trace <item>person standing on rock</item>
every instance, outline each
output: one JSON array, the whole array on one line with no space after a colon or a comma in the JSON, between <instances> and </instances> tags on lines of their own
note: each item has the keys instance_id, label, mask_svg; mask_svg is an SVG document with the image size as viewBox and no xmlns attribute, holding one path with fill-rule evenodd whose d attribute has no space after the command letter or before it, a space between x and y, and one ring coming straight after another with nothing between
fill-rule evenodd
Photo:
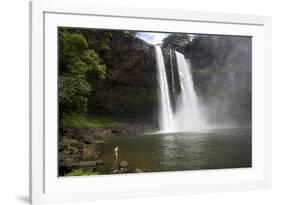
<instances>
[{"instance_id":1,"label":"person standing on rock","mask_svg":"<svg viewBox=\"0 0 281 205\"><path fill-rule=\"evenodd\" d=\"M113 151L114 153L114 157L117 158L118 158L118 150L119 148L120 147L116 146Z\"/></svg>"}]
</instances>

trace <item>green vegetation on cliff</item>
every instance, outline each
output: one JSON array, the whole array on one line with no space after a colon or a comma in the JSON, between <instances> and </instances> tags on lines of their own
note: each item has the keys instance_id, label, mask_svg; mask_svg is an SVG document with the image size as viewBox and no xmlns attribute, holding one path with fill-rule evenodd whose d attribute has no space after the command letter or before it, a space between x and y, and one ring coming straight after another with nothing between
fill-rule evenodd
<instances>
[{"instance_id":1,"label":"green vegetation on cliff","mask_svg":"<svg viewBox=\"0 0 281 205\"><path fill-rule=\"evenodd\" d=\"M86 38L82 34L74 33L69 32L66 28L60 28L59 31L59 104L60 120L64 113L65 114L74 112L79 113L87 113L88 99L93 90L93 85L96 79L105 79L106 65L100 63L99 57L97 53L93 50L89 48Z\"/></svg>"},{"instance_id":2,"label":"green vegetation on cliff","mask_svg":"<svg viewBox=\"0 0 281 205\"><path fill-rule=\"evenodd\" d=\"M68 176L89 176L98 175L98 172L86 171L80 168L78 169L74 169L70 172L67 174L65 175Z\"/></svg>"},{"instance_id":3,"label":"green vegetation on cliff","mask_svg":"<svg viewBox=\"0 0 281 205\"><path fill-rule=\"evenodd\" d=\"M134 117L146 118L152 121L153 113L157 104L157 87L155 76L155 69L154 48L135 36L135 32L129 31L114 31L91 29L67 28L59 28L59 103L60 127L66 126L73 127L103 127L112 126L112 121L106 116L119 116L123 118ZM107 117L96 117L96 114Z\"/></svg>"},{"instance_id":4,"label":"green vegetation on cliff","mask_svg":"<svg viewBox=\"0 0 281 205\"><path fill-rule=\"evenodd\" d=\"M120 120L110 116L95 116L87 115L87 116L75 113L71 113L73 114L64 114L63 118L62 119L62 123L63 127L68 128L107 128L116 126L120 121Z\"/></svg>"}]
</instances>

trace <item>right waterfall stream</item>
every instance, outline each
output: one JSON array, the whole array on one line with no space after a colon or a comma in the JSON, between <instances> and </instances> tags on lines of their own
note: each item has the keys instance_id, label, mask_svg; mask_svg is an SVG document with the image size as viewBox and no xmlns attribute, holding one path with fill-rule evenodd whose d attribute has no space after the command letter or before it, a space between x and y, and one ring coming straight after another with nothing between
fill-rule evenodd
<instances>
[{"instance_id":1,"label":"right waterfall stream","mask_svg":"<svg viewBox=\"0 0 281 205\"><path fill-rule=\"evenodd\" d=\"M160 45L155 47L156 55L157 69L158 73L159 97L159 122L160 132L176 132L193 131L202 129L206 128L206 125L204 117L201 112L196 92L194 88L194 84L192 76L191 65L188 59L185 58L184 55L176 51L175 52L176 59L179 79L180 91L175 97L175 106L174 113L172 108L170 90L175 90L175 88L173 87L169 90L169 86L174 86L176 84L169 85L164 62L163 61L163 56ZM176 73L173 69L171 73ZM172 83L174 80L172 78Z\"/></svg>"}]
</instances>

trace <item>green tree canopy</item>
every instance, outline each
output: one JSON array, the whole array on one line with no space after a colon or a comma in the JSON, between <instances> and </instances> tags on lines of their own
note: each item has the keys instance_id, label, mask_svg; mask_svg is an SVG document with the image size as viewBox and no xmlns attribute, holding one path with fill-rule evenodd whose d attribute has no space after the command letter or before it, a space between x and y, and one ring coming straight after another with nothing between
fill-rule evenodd
<instances>
[{"instance_id":1,"label":"green tree canopy","mask_svg":"<svg viewBox=\"0 0 281 205\"><path fill-rule=\"evenodd\" d=\"M191 41L190 35L186 34L178 33L174 33L167 36L167 37L163 39L163 47L170 48L177 50L181 52L183 52L184 47L190 43Z\"/></svg>"},{"instance_id":2,"label":"green tree canopy","mask_svg":"<svg viewBox=\"0 0 281 205\"><path fill-rule=\"evenodd\" d=\"M93 90L93 85L96 80L105 78L106 69L106 65L100 63L99 55L93 50L89 49L87 41L82 34L74 33L69 32L67 29L60 29L59 32L59 98L60 118L63 113L77 112L78 113L87 113L87 101L89 96Z\"/></svg>"}]
</instances>

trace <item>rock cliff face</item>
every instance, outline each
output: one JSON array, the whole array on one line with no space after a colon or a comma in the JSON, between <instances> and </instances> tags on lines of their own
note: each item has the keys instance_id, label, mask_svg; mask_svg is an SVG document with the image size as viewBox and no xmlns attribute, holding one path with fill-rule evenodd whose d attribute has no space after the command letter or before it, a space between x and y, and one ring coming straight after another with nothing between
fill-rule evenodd
<instances>
[{"instance_id":1,"label":"rock cliff face","mask_svg":"<svg viewBox=\"0 0 281 205\"><path fill-rule=\"evenodd\" d=\"M235 126L242 126L251 127L251 107L252 101L251 94L251 72L251 38L239 36L203 36L194 40L192 45L182 53L191 61L194 85L202 105L206 108L206 115L209 119L210 122L222 125L223 123Z\"/></svg>"},{"instance_id":2,"label":"rock cliff face","mask_svg":"<svg viewBox=\"0 0 281 205\"><path fill-rule=\"evenodd\" d=\"M113 32L105 38L104 36L105 32L95 32L91 33L93 41L89 42L90 46L98 51L107 66L107 76L105 80L99 82L95 85L93 95L89 100L89 112L114 115L137 119L145 119L151 122L157 122L156 118L157 106L157 91L156 66L154 50L153 46L137 38L130 35L121 35L117 32ZM104 45L108 45L108 49L103 49Z\"/></svg>"},{"instance_id":3,"label":"rock cliff face","mask_svg":"<svg viewBox=\"0 0 281 205\"><path fill-rule=\"evenodd\" d=\"M170 70L171 65L169 59L172 59L174 73L177 74L177 70L176 59L173 50L180 52L189 59L192 67L192 75L195 89L198 96L199 102L206 117L209 122L215 125L236 126L251 127L251 106L252 102L251 95L251 37L237 36L202 35L193 35L192 42L186 34L172 34L163 42L165 61L167 72L168 80L172 78ZM174 88L170 93L174 94L180 92L178 84L176 83ZM177 83L178 81L178 76L174 75ZM169 58L169 50L171 50L171 57Z\"/></svg>"}]
</instances>

